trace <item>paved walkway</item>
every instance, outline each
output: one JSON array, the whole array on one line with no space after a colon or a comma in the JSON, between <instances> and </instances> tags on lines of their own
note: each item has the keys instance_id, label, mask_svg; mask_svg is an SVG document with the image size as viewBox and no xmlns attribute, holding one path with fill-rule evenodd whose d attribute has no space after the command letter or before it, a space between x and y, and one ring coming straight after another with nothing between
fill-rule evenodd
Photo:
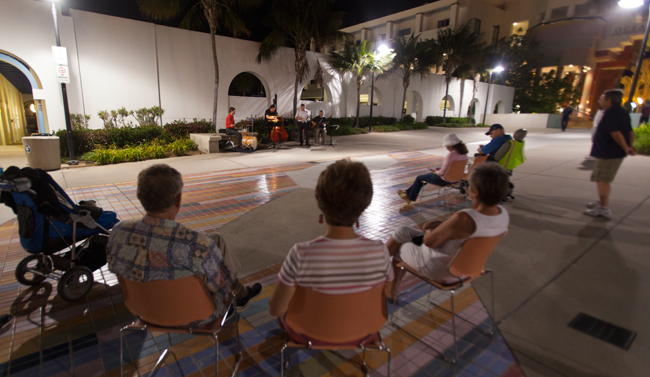
<instances>
[{"instance_id":1,"label":"paved walkway","mask_svg":"<svg viewBox=\"0 0 650 377\"><path fill-rule=\"evenodd\" d=\"M553 131L532 132L527 139L528 162L517 169L514 176L516 200L507 205L512 220L509 235L501 241L487 264L495 271L496 320L500 331L527 376L577 376L610 375L643 376L650 365L645 356L648 352L647 310L650 297L641 287L648 286L648 231L648 157L637 157L626 160L613 187L612 201L613 221L593 219L583 215L584 203L595 198L595 189L589 179L590 167L583 158L589 149L589 132L572 130L565 133ZM315 175L316 161L353 155L366 155L366 163L375 166L372 179L387 176L379 196L384 204L370 209L361 231L385 240L390 229L400 221L415 223L437 216L435 201L421 216L416 213L398 215L395 205L400 201L391 191L405 187L415 172L439 161L444 149L422 149L438 146L446 130L433 129L392 134L374 134L338 138L338 149L322 151L292 150L237 156L198 156L164 160L196 180L197 198L205 194L217 203L223 193L236 191L245 207L256 200L253 192L266 189L271 197L277 197L237 216L233 215L242 205L223 201L223 209L234 211L224 224L206 224L201 228L207 230L223 225L221 230L231 237L259 217L289 213L306 228L305 237L318 233L318 224L309 210L310 183ZM133 195L133 183L113 184L133 180L138 171L153 161L115 166L73 169L53 174L79 198L85 195L106 195L118 189L131 203L115 210L122 216L140 216L139 206ZM569 328L568 324L580 311L639 333L630 349L626 351ZM489 355L502 355L489 361L471 352L464 356L467 361L460 369L425 367L438 359L419 366L411 356L403 355L410 372L403 375L470 375L516 373L517 369L496 371L489 368L498 361L508 360L507 355L493 350ZM266 248L279 251L266 256L268 269L250 277L271 286L274 264L295 240L269 240ZM249 179L247 184L257 187L247 196L243 178L236 178L244 192L218 181L231 174L244 174L258 166L257 177L264 171L265 179ZM475 130L455 130L468 144L487 139ZM486 280L473 285L484 302L490 298ZM65 310L66 306L48 292L41 303ZM186 200L187 210L202 213L205 200ZM4 265L0 286L14 274L11 263ZM11 286L2 300L8 304L16 299L16 287ZM322 366L332 357L311 355ZM255 235L265 228L252 226L245 231ZM201 186L214 187L214 193L199 193ZM103 288L119 299L119 289ZM403 170L403 175L386 173L393 169ZM39 304L23 304L38 312ZM43 339L36 326L30 333ZM286 167L267 168L275 161ZM20 252L15 246L9 246L9 254ZM117 311L121 323L129 318ZM422 346L420 341L401 350ZM468 342L484 352L490 349ZM307 174L290 176L296 172L310 170ZM249 324L265 317L259 313ZM258 359L258 365L268 374L266 367ZM239 255L245 266L248 262L245 255ZM235 164L240 165L238 171L229 171ZM85 307L95 305L91 297ZM4 238L10 224L4 224ZM68 328L77 324L68 319ZM473 307L485 314L482 307ZM337 374L347 374L342 368Z\"/></svg>"}]
</instances>

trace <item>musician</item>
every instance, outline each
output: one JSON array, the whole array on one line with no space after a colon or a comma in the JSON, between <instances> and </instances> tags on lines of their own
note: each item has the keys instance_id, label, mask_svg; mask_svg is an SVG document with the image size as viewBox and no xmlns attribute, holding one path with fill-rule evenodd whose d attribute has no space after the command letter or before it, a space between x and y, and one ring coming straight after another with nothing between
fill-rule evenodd
<instances>
[{"instance_id":1,"label":"musician","mask_svg":"<svg viewBox=\"0 0 650 377\"><path fill-rule=\"evenodd\" d=\"M272 122L272 120L276 120L278 118L278 114L276 110L276 105L272 104L269 109L266 110L264 116L264 125L268 132L269 138L270 139L271 132L276 123Z\"/></svg>"},{"instance_id":2,"label":"musician","mask_svg":"<svg viewBox=\"0 0 650 377\"><path fill-rule=\"evenodd\" d=\"M306 142L306 146L309 147L311 146L309 142L309 129L310 131L309 123L310 113L305 109L305 104L300 104L300 110L296 113L295 118L298 123L298 127L300 135L300 146L303 146L303 133L305 134Z\"/></svg>"},{"instance_id":3,"label":"musician","mask_svg":"<svg viewBox=\"0 0 650 377\"><path fill-rule=\"evenodd\" d=\"M240 147L242 146L242 134L235 129L235 121L234 116L237 110L233 107L229 107L229 114L226 119L226 134L230 136L231 135L236 135L237 137L237 146Z\"/></svg>"},{"instance_id":4,"label":"musician","mask_svg":"<svg viewBox=\"0 0 650 377\"><path fill-rule=\"evenodd\" d=\"M324 111L320 109L319 113L319 117L318 115L317 117L312 119L312 125L315 129L315 143L320 144L320 140L319 136L322 135L323 141L324 144L325 140L325 131L326 127L327 119L324 115Z\"/></svg>"}]
</instances>

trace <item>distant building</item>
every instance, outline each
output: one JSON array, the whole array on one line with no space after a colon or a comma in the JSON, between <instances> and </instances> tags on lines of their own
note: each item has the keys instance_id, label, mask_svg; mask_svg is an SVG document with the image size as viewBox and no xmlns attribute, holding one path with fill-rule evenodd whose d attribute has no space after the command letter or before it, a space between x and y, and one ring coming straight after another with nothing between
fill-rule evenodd
<instances>
[{"instance_id":1,"label":"distant building","mask_svg":"<svg viewBox=\"0 0 650 377\"><path fill-rule=\"evenodd\" d=\"M605 90L620 87L628 94L648 16L647 5L634 9L624 9L619 7L616 0L441 0L346 28L341 30L352 34L358 43L365 40L378 41L389 40L402 35L419 34L424 39L436 38L438 31L450 27L454 28L469 22L476 31L482 33L484 43L491 44L503 37L508 37L514 34L530 34L539 44L539 48L543 55L537 72L544 73L555 70L558 75L569 76L581 90L582 94L579 106L582 113L595 114L598 96ZM644 62L634 101L638 103L650 98L650 62Z\"/></svg>"}]
</instances>

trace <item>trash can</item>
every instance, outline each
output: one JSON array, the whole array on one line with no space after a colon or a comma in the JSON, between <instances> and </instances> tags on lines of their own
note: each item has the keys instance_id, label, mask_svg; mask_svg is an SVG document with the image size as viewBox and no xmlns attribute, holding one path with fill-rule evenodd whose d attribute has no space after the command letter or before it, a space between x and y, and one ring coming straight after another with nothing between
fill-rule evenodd
<instances>
[{"instance_id":1,"label":"trash can","mask_svg":"<svg viewBox=\"0 0 650 377\"><path fill-rule=\"evenodd\" d=\"M25 150L29 166L32 168L38 168L46 171L57 170L61 168L60 145L60 140L58 136L27 136L22 138L23 145Z\"/></svg>"}]
</instances>

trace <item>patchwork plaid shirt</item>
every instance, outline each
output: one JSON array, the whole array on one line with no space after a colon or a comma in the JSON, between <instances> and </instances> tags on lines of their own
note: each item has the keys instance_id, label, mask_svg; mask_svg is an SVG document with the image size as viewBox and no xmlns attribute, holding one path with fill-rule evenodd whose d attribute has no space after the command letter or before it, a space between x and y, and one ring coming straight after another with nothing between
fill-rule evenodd
<instances>
[{"instance_id":1,"label":"patchwork plaid shirt","mask_svg":"<svg viewBox=\"0 0 650 377\"><path fill-rule=\"evenodd\" d=\"M142 220L133 220L121 221L112 229L108 244L107 258L110 271L127 279L138 282L146 282L156 280L173 280L195 275L202 277L206 287L212 294L216 309L215 314L221 314L225 308L224 300L228 296L233 279L223 260L221 252L210 237L204 233L188 229L176 221L145 216Z\"/></svg>"}]
</instances>

